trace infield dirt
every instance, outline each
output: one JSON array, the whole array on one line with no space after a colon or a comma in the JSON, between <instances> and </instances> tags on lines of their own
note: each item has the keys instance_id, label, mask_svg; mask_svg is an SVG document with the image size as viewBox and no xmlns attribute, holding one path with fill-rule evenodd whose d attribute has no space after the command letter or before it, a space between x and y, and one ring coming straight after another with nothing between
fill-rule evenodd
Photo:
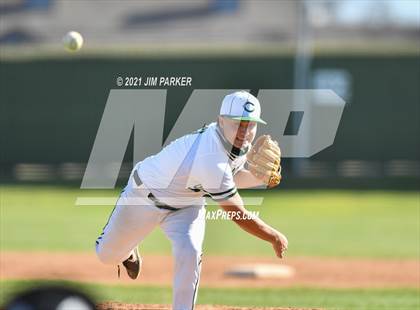
<instances>
[{"instance_id":1,"label":"infield dirt","mask_svg":"<svg viewBox=\"0 0 420 310\"><path fill-rule=\"evenodd\" d=\"M341 287L345 288L402 287L420 287L420 262L416 260L343 259L337 258L294 257L281 260L275 258L259 257L203 256L203 262L200 286L213 287L272 287L305 286L329 288ZM53 279L112 284L157 285L172 286L173 262L171 256L157 255L149 255L143 256L143 267L139 279L135 281L128 279L124 269L121 270L121 278L117 278L117 267L105 265L98 261L94 253L62 253L40 252L0 252L0 279ZM282 279L276 278L239 278L225 275L225 271L240 264L252 264L256 263L281 264L292 267L295 271L295 276Z\"/></svg>"},{"instance_id":2,"label":"infield dirt","mask_svg":"<svg viewBox=\"0 0 420 310\"><path fill-rule=\"evenodd\" d=\"M147 304L128 304L112 302L108 302L106 303L102 303L97 305L97 310L169 310L171 309L169 305ZM288 308L268 307L264 308L258 307L237 307L218 305L197 305L194 310L322 310L313 308L312 309L306 308L294 308L286 307Z\"/></svg>"}]
</instances>

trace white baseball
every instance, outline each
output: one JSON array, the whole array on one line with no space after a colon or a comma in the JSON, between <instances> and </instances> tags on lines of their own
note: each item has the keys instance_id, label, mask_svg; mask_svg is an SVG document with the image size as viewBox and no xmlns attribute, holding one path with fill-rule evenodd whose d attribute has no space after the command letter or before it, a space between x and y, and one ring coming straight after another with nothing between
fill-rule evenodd
<instances>
[{"instance_id":1,"label":"white baseball","mask_svg":"<svg viewBox=\"0 0 420 310\"><path fill-rule=\"evenodd\" d=\"M82 47L83 43L83 39L82 35L78 32L74 31L69 31L63 38L63 43L66 49L67 49L70 51L76 51L80 49Z\"/></svg>"}]
</instances>

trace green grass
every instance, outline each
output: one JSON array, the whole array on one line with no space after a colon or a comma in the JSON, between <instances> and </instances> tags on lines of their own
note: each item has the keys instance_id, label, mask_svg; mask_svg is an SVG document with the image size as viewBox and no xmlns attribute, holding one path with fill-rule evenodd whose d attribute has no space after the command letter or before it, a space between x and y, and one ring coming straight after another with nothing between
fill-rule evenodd
<instances>
[{"instance_id":1,"label":"green grass","mask_svg":"<svg viewBox=\"0 0 420 310\"><path fill-rule=\"evenodd\" d=\"M335 309L367 309L372 310L379 309L383 310L388 309L393 310L418 309L420 305L420 291L414 288L404 289L327 289L305 288L254 288L250 289L224 288L200 288L197 303L202 304L220 304L238 306L297 307ZM39 282L17 281L2 281L0 285L1 289L0 304L4 304L16 292L32 287L39 286L43 284L62 284L84 291L93 298L96 302L113 301L132 303L158 303L171 304L171 289L167 287L135 286L84 284L73 282L59 282L45 281Z\"/></svg>"},{"instance_id":2,"label":"green grass","mask_svg":"<svg viewBox=\"0 0 420 310\"><path fill-rule=\"evenodd\" d=\"M261 218L287 235L289 239L289 255L361 257L408 258L420 258L420 200L418 192L352 191L287 191L257 191L244 193L245 197L264 195L265 199L262 206L248 208L254 210L259 210ZM95 240L106 222L113 206L75 206L76 196L115 196L119 193L115 190L105 191L83 190L67 187L2 185L0 195L1 210L0 219L0 250L89 251L93 251ZM270 245L244 232L231 221L209 220L207 226L204 248L206 254L257 255L273 255ZM163 233L157 228L141 245L143 253L170 253L170 246ZM216 210L217 206L210 206L208 210Z\"/></svg>"}]
</instances>

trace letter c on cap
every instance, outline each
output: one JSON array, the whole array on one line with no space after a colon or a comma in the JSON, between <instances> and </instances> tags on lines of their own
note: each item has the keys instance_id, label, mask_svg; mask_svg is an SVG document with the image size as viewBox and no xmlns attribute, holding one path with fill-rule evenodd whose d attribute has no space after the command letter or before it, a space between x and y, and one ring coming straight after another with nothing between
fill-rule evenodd
<instances>
[{"instance_id":1,"label":"letter c on cap","mask_svg":"<svg viewBox=\"0 0 420 310\"><path fill-rule=\"evenodd\" d=\"M253 103L251 102L246 102L243 106L244 109L248 112L253 112L255 109L255 107Z\"/></svg>"}]
</instances>

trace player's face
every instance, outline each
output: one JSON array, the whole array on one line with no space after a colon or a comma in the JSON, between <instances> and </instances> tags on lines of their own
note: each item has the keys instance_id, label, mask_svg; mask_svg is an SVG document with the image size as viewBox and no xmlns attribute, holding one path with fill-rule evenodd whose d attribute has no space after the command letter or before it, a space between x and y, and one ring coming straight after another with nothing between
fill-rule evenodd
<instances>
[{"instance_id":1,"label":"player's face","mask_svg":"<svg viewBox=\"0 0 420 310\"><path fill-rule=\"evenodd\" d=\"M221 128L226 139L233 145L238 148L247 147L251 144L254 139L256 135L257 127L257 123L250 121L238 121L223 117L219 117L219 124Z\"/></svg>"}]
</instances>

